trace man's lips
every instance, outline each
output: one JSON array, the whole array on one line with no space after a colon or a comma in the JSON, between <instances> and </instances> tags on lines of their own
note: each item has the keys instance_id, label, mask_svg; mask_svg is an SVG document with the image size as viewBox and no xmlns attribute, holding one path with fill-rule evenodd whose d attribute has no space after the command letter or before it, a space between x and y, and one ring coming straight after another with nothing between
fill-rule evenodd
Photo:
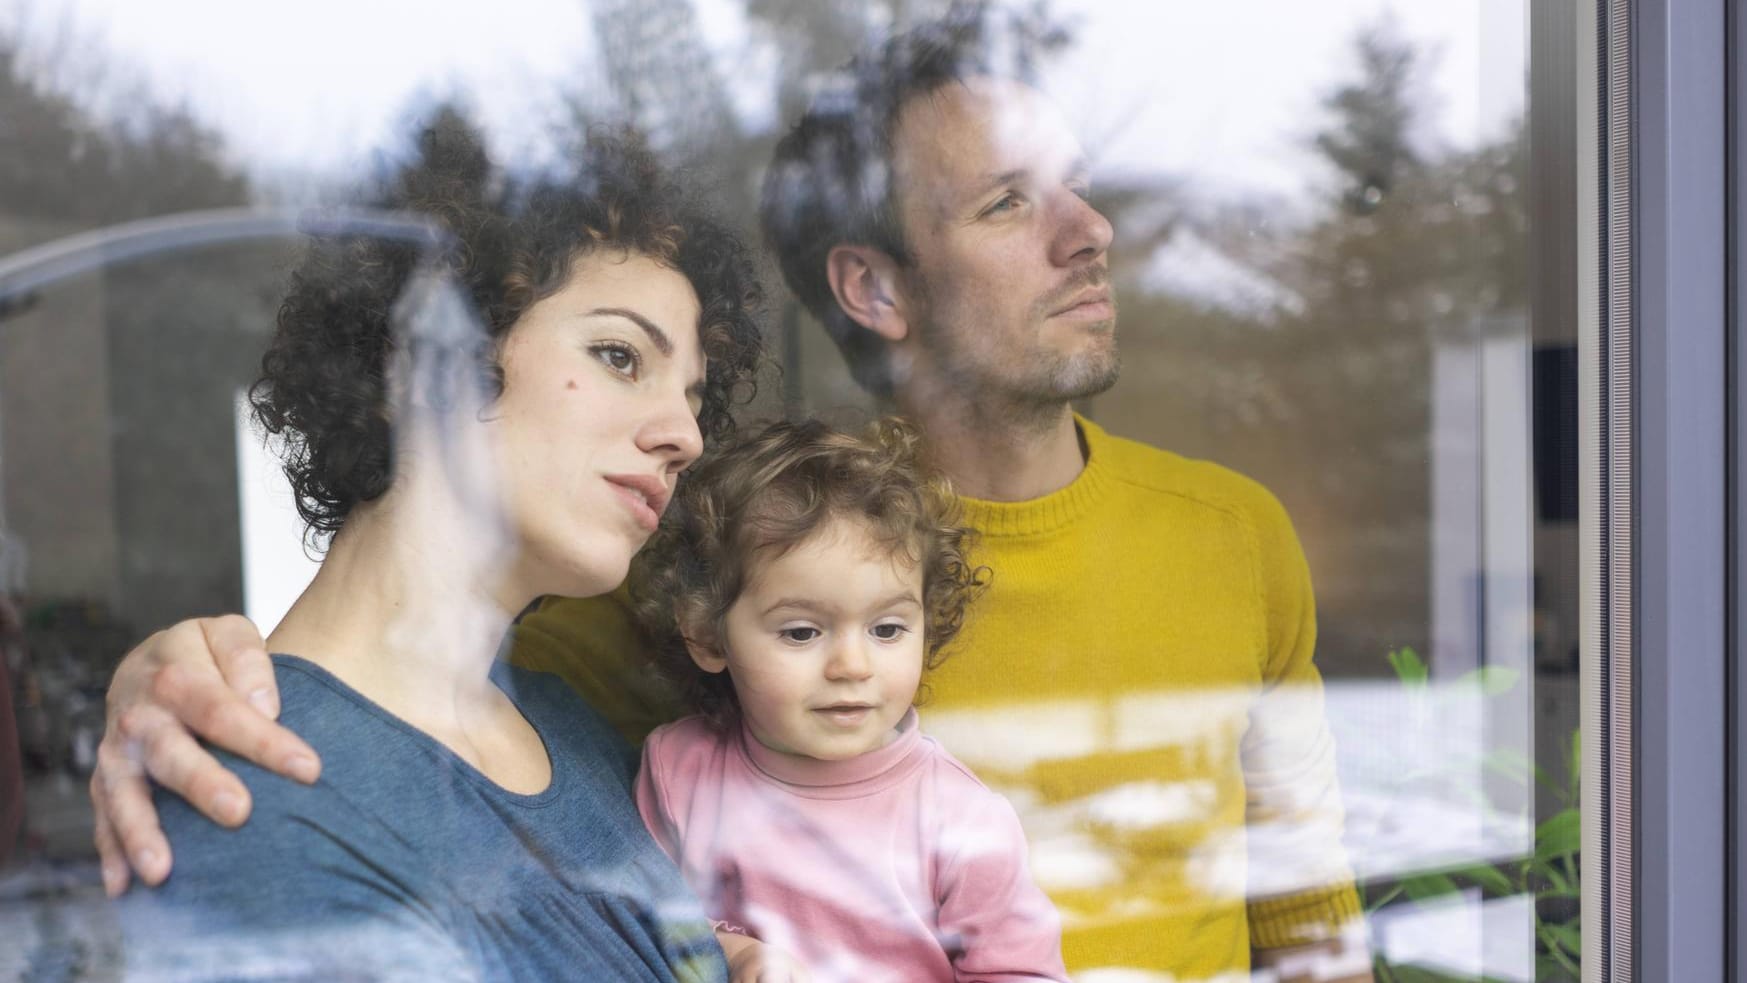
<instances>
[{"instance_id":1,"label":"man's lips","mask_svg":"<svg viewBox=\"0 0 1747 983\"><path fill-rule=\"evenodd\" d=\"M1102 319L1114 316L1114 307L1108 287L1101 287L1084 291L1074 297L1061 307L1050 314L1051 317L1068 315Z\"/></svg>"},{"instance_id":2,"label":"man's lips","mask_svg":"<svg viewBox=\"0 0 1747 983\"><path fill-rule=\"evenodd\" d=\"M610 484L641 527L652 533L658 526L660 517L667 505L670 495L666 482L655 476L644 474L607 475L605 480Z\"/></svg>"}]
</instances>

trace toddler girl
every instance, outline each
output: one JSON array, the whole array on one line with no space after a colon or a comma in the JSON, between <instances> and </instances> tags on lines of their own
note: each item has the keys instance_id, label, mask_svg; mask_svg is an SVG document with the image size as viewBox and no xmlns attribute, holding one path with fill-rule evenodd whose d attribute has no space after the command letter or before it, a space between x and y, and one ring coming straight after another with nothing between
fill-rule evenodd
<instances>
[{"instance_id":1,"label":"toddler girl","mask_svg":"<svg viewBox=\"0 0 1747 983\"><path fill-rule=\"evenodd\" d=\"M640 608L658 637L658 661L696 715L657 730L647 739L636 792L644 821L715 918L737 982L811 978L819 982L1064 980L1057 913L1027 873L1025 840L1013 809L918 728L914 702L922 674L957 632L985 574L965 561L968 531L956 525L952 492L919 463L916 431L888 420L859 438L813 423L777 424L723 452L683 481L668 524L641 562L636 591Z\"/></svg>"}]
</instances>

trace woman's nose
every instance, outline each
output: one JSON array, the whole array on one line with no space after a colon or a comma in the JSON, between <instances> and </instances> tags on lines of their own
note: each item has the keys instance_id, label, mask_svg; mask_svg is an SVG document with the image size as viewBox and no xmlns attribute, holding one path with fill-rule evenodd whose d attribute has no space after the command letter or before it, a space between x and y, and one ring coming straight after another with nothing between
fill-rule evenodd
<instances>
[{"instance_id":1,"label":"woman's nose","mask_svg":"<svg viewBox=\"0 0 1747 983\"><path fill-rule=\"evenodd\" d=\"M698 419L693 415L690 401L682 400L664 400L639 431L638 445L645 452L662 458L670 472L681 471L701 455L703 448L703 439Z\"/></svg>"}]
</instances>

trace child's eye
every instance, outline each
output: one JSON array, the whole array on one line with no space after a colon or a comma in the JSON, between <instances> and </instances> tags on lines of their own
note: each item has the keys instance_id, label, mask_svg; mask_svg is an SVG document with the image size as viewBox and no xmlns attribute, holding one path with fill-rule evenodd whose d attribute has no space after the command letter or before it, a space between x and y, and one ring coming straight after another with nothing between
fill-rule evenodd
<instances>
[{"instance_id":1,"label":"child's eye","mask_svg":"<svg viewBox=\"0 0 1747 983\"><path fill-rule=\"evenodd\" d=\"M900 623L890 622L875 625L871 630L875 637L883 641L894 641L911 631L908 627Z\"/></svg>"},{"instance_id":2,"label":"child's eye","mask_svg":"<svg viewBox=\"0 0 1747 983\"><path fill-rule=\"evenodd\" d=\"M812 641L821 634L819 629L812 627L802 626L780 629L778 633L779 638L797 644L802 644Z\"/></svg>"},{"instance_id":3,"label":"child's eye","mask_svg":"<svg viewBox=\"0 0 1747 983\"><path fill-rule=\"evenodd\" d=\"M618 342L605 342L590 346L589 350L590 354L611 370L628 378L636 379L641 367L641 355L634 347Z\"/></svg>"}]
</instances>

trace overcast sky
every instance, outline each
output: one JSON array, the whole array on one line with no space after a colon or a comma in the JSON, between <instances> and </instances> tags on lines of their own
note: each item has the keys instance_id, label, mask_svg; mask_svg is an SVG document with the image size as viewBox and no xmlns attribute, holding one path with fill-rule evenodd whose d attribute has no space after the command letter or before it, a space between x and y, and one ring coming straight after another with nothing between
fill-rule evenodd
<instances>
[{"instance_id":1,"label":"overcast sky","mask_svg":"<svg viewBox=\"0 0 1747 983\"><path fill-rule=\"evenodd\" d=\"M587 0L496 0L480 5L426 0L308 0L279 4L225 0L57 0L51 12L39 0L20 7L37 35L67 24L145 79L161 98L184 101L223 134L238 160L258 172L341 169L355 166L394 138L401 115L413 99L466 91L503 148L513 153L538 147L555 110L552 95L562 83L591 77L598 60ZM1525 5L1519 0L1253 0L1137 2L1058 0L1054 9L1077 19L1078 43L1053 73L1051 91L1068 106L1098 164L1114 170L1168 173L1217 193L1296 190L1311 174L1303 145L1317 124L1320 97L1352 71L1351 39L1361 26L1390 15L1402 34L1433 54L1424 92L1431 114L1426 139L1464 146L1491 135L1523 106ZM702 29L744 120L770 124L768 55L764 39L750 34L735 0L697 0Z\"/></svg>"}]
</instances>

